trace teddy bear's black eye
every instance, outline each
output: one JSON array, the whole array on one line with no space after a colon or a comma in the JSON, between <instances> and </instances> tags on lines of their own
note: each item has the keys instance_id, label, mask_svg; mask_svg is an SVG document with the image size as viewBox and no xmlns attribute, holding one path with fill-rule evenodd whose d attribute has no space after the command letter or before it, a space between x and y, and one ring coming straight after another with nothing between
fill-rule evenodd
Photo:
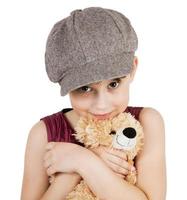
<instances>
[{"instance_id":1,"label":"teddy bear's black eye","mask_svg":"<svg viewBox=\"0 0 187 200\"><path fill-rule=\"evenodd\" d=\"M111 135L113 135L117 133L115 131L111 131L110 134Z\"/></svg>"}]
</instances>

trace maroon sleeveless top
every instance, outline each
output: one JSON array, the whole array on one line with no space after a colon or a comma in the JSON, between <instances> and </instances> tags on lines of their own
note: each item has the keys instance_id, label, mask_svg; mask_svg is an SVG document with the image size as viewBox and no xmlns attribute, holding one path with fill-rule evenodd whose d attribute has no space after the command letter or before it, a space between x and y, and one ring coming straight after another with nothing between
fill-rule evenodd
<instances>
[{"instance_id":1,"label":"maroon sleeveless top","mask_svg":"<svg viewBox=\"0 0 187 200\"><path fill-rule=\"evenodd\" d=\"M72 134L75 132L73 128L68 120L64 114L65 113L73 109L74 108L65 108L60 111L51 115L49 115L40 119L41 120L43 120L46 126L48 142L67 142L79 144L79 145L84 146L82 143L78 142ZM139 114L143 107L134 107L128 106L124 112L130 112L138 121L139 117Z\"/></svg>"}]
</instances>

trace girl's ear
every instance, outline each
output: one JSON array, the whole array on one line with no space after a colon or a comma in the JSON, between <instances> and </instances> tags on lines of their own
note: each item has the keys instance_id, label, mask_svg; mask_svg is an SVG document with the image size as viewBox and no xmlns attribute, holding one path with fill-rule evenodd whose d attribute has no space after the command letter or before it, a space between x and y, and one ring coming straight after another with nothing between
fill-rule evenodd
<instances>
[{"instance_id":1,"label":"girl's ear","mask_svg":"<svg viewBox=\"0 0 187 200\"><path fill-rule=\"evenodd\" d=\"M134 78L137 68L138 64L138 59L135 55L134 57L133 64L131 73L130 74L130 82L132 82Z\"/></svg>"}]
</instances>

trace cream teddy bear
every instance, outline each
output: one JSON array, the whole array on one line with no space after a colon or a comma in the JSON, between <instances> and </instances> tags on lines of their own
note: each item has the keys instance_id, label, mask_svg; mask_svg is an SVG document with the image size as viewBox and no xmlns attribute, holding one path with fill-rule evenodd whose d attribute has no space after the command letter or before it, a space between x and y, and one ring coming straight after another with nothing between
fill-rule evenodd
<instances>
[{"instance_id":1,"label":"cream teddy bear","mask_svg":"<svg viewBox=\"0 0 187 200\"><path fill-rule=\"evenodd\" d=\"M143 129L139 122L129 113L121 113L112 119L100 120L95 119L90 116L86 117L88 118L82 117L80 118L75 128L75 136L77 140L84 144L86 148L94 148L100 146L98 145L103 145L109 147L119 149L125 152L127 156L127 160L130 164L134 164L133 160L138 153L142 150L143 146ZM99 200L92 192L89 188L84 180L80 180L82 181L76 186L72 192L67 195L66 200ZM126 176L125 180L132 184L136 184L136 172L131 172Z\"/></svg>"}]
</instances>

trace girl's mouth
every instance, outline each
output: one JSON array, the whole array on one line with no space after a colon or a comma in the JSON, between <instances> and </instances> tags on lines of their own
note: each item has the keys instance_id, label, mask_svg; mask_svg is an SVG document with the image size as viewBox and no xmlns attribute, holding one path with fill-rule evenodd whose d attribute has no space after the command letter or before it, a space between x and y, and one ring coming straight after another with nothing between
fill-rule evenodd
<instances>
[{"instance_id":1,"label":"girl's mouth","mask_svg":"<svg viewBox=\"0 0 187 200\"><path fill-rule=\"evenodd\" d=\"M106 113L108 114L97 115L93 114L93 115L96 119L101 120L109 119L111 114L112 113Z\"/></svg>"}]
</instances>

